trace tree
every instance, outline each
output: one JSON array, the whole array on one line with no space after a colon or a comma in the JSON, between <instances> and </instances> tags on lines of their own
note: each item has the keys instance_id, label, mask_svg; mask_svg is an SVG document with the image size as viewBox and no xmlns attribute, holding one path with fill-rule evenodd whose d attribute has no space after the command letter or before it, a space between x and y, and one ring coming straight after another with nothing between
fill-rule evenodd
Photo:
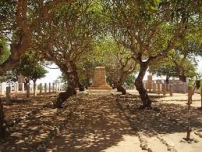
<instances>
[{"instance_id":1,"label":"tree","mask_svg":"<svg viewBox=\"0 0 202 152\"><path fill-rule=\"evenodd\" d=\"M0 40L5 39L5 41L10 43L10 54L8 58L2 63L1 62L0 75L6 74L5 73L19 64L21 56L25 53L26 50L28 50L31 44L32 40L32 35L37 28L40 28L40 24L43 22L47 21L52 14L47 13L51 9L62 3L66 2L70 4L71 0L67 1L68 0L42 1L31 1L23 0L18 1L12 0L9 1L5 0L1 0L0 3L0 19L1 17L0 26ZM3 135L5 130L3 126L3 116L3 108L0 108L0 135ZM2 55L2 48L0 51L0 58Z\"/></svg>"},{"instance_id":2,"label":"tree","mask_svg":"<svg viewBox=\"0 0 202 152\"><path fill-rule=\"evenodd\" d=\"M196 63L195 63L189 59L188 58L184 58L176 57L177 58L173 59L173 61L177 75L181 81L186 82L186 78L188 77L189 78L193 78L194 76L198 76L197 75L196 69L197 67Z\"/></svg>"},{"instance_id":3,"label":"tree","mask_svg":"<svg viewBox=\"0 0 202 152\"><path fill-rule=\"evenodd\" d=\"M71 3L71 0L43 1L34 1L30 0L30 1L26 0L20 1L11 0L9 1L5 0L1 0L0 3L0 15L1 19L0 26L0 39L4 38L3 39L10 44L10 54L7 60L1 64L0 73L0 75L11 69L17 65L20 61L21 57L30 46L32 42L32 37L35 33L36 29L40 28L42 22L47 22L53 14L47 12L52 9L63 3ZM2 55L1 53L0 56Z\"/></svg>"},{"instance_id":4,"label":"tree","mask_svg":"<svg viewBox=\"0 0 202 152\"><path fill-rule=\"evenodd\" d=\"M94 71L95 67L99 65L99 63L93 59L98 57L99 56L94 56L92 52L90 51L89 50L89 54L84 56L82 56L82 62L79 62L78 67L78 73L80 81L84 87L88 89L89 86L92 85L92 80L94 73Z\"/></svg>"},{"instance_id":5,"label":"tree","mask_svg":"<svg viewBox=\"0 0 202 152\"><path fill-rule=\"evenodd\" d=\"M140 97L143 103L142 108L151 108L151 101L143 84L143 78L148 68L152 64L158 64L159 61L167 56L170 51L174 48L177 43L181 43L182 37L187 33L194 32L193 26L195 26L195 23L200 23L200 11L201 1L193 1L190 3L187 1L163 1L165 0L159 1L155 0L149 1L122 1L116 0L114 1L105 1L106 15L109 16L109 30L113 35L114 39L127 48L131 50L134 60L139 63L140 68L139 73L135 81L135 85L140 95Z\"/></svg>"},{"instance_id":6,"label":"tree","mask_svg":"<svg viewBox=\"0 0 202 152\"><path fill-rule=\"evenodd\" d=\"M1 64L8 59L10 53L8 47L8 45L7 45L5 40L3 38L1 39L0 40L0 55L1 53L0 58L0 64Z\"/></svg>"},{"instance_id":7,"label":"tree","mask_svg":"<svg viewBox=\"0 0 202 152\"><path fill-rule=\"evenodd\" d=\"M43 78L47 72L43 66L39 64L39 59L33 51L27 51L23 56L20 63L18 67L15 68L17 75L21 74L26 78L26 82L25 82L27 93L27 97L29 97L30 96L29 91L29 86L30 80L33 80L34 86L34 95L35 93L36 83L37 79Z\"/></svg>"},{"instance_id":8,"label":"tree","mask_svg":"<svg viewBox=\"0 0 202 152\"><path fill-rule=\"evenodd\" d=\"M19 2L11 1L6 1L4 0L0 2L0 13L2 21L0 24L0 34L1 38L6 38L5 42L10 42L10 54L7 60L4 61L1 65L0 71L0 75L4 74L4 73L18 64L21 56L28 47L29 47L31 34L28 27L27 9L28 5L26 0L24 1L17 1ZM3 55L1 54L0 54L1 57Z\"/></svg>"},{"instance_id":9,"label":"tree","mask_svg":"<svg viewBox=\"0 0 202 152\"><path fill-rule=\"evenodd\" d=\"M152 65L149 68L149 72L158 76L166 76L166 83L169 83L169 78L172 77L179 77L180 80L184 82L185 82L187 77L192 78L197 75L196 70L196 64L188 59L187 58L185 59L180 58L180 56L174 58L176 59L173 59L167 58L161 61L160 64Z\"/></svg>"},{"instance_id":10,"label":"tree","mask_svg":"<svg viewBox=\"0 0 202 152\"><path fill-rule=\"evenodd\" d=\"M131 74L137 71L138 67L136 62L132 59L131 54L131 52L115 41L112 36L106 35L99 42L96 47L96 50L98 53L94 55L97 56L100 63L100 65L104 66L106 67L107 79L114 88L117 88L117 91L121 92L122 94L126 94L126 91L123 86L122 86L127 77Z\"/></svg>"},{"instance_id":11,"label":"tree","mask_svg":"<svg viewBox=\"0 0 202 152\"><path fill-rule=\"evenodd\" d=\"M35 95L36 87L36 82L37 80L42 78L45 77L46 73L48 72L42 65L38 64L34 65L33 69L31 70L33 70L30 75L30 79L33 81L34 85L34 93Z\"/></svg>"},{"instance_id":12,"label":"tree","mask_svg":"<svg viewBox=\"0 0 202 152\"><path fill-rule=\"evenodd\" d=\"M174 65L179 78L181 80L184 82L186 81L186 77L193 77L197 75L196 70L197 63L196 60L196 56L200 55L202 50L201 45L202 44L200 38L202 35L197 32L189 33L189 32L181 39L181 43L179 43L175 46L174 50L170 53L169 57L171 61ZM196 28L196 29L200 31L200 28Z\"/></svg>"},{"instance_id":13,"label":"tree","mask_svg":"<svg viewBox=\"0 0 202 152\"><path fill-rule=\"evenodd\" d=\"M78 87L83 91L83 87L79 79L78 70L78 65L81 61L81 57L87 53L88 51L92 49L93 42L97 33L98 26L99 21L98 11L96 7L96 1L90 1L90 0L85 3L79 1L75 1L70 4L68 3L64 3L59 6L54 8L50 12L52 15L51 21L50 19L48 23L41 23L41 28L37 30L35 36L35 40L33 44L33 49L40 50L40 54L46 59L55 63L60 69L66 78L68 82L68 87L65 93L63 93L63 97L59 97L54 103L54 107L61 107L62 102L67 98L76 93L75 88ZM46 37L43 37L45 33Z\"/></svg>"}]
</instances>

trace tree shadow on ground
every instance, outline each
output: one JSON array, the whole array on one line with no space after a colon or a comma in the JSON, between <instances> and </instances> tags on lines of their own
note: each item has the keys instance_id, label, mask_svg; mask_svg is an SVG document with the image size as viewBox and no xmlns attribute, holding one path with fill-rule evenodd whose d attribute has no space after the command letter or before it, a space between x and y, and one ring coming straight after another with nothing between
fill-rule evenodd
<instances>
[{"instance_id":1,"label":"tree shadow on ground","mask_svg":"<svg viewBox=\"0 0 202 152\"><path fill-rule=\"evenodd\" d=\"M137 96L130 95L127 97L117 97L117 100L119 104L122 108L128 120L131 124L132 127L139 131L143 131L146 135L150 136L158 134L170 134L178 132L185 132L187 131L188 119L188 111L187 106L183 106L174 104L168 104L155 102L151 105L160 110L140 110L139 107L142 104L140 100ZM190 123L191 121L191 127L197 130L201 129L202 123L202 111L198 110L197 109L192 107L191 110Z\"/></svg>"},{"instance_id":2,"label":"tree shadow on ground","mask_svg":"<svg viewBox=\"0 0 202 152\"><path fill-rule=\"evenodd\" d=\"M96 96L89 95L84 99L83 104L81 101L80 103L69 120L64 131L62 132L62 136L57 138L49 144L48 149L55 151L67 151L78 152L101 151L110 147L114 145L118 144L118 142L122 141L124 135L135 135L128 123L123 116L122 111L116 107L116 102L112 96L103 96L94 95Z\"/></svg>"},{"instance_id":3,"label":"tree shadow on ground","mask_svg":"<svg viewBox=\"0 0 202 152\"><path fill-rule=\"evenodd\" d=\"M143 132L148 136L152 136L158 134L168 134L186 132L187 118L187 107L171 104L164 104L161 102L154 102L152 106L159 108L161 111L149 110L139 110L138 107L142 104L138 96L128 95L124 96L120 95L97 95L79 94L68 99L64 104L62 109L43 108L36 114L34 114L26 118L20 123L13 127L13 132L19 132L24 137L28 135L34 134L33 139L31 139L30 143L26 143L23 147L30 151L37 148L38 142L41 142L50 129L59 124L62 123L63 128L61 132L61 135L54 139L51 138L47 147L47 151L65 151L76 152L103 151L108 148L117 145L124 140L126 135L136 136L137 131ZM5 108L7 114L12 113L6 118L11 118L15 114L19 116L24 115L30 107L34 108L38 105L44 104L45 101L41 100L38 104L33 101L32 103L23 105L13 106ZM201 132L202 120L202 111L192 108L191 111L191 126ZM16 143L12 142L4 147L11 147ZM15 142L21 141L21 138L18 139L12 139L17 141ZM66 120L64 125L63 120L64 119ZM49 101L49 98L44 99Z\"/></svg>"}]
</instances>

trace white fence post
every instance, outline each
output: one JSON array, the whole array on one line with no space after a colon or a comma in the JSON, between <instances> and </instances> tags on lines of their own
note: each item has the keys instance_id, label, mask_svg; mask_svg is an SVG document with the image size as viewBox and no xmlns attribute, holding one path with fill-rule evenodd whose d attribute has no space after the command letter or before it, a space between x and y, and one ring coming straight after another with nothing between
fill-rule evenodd
<instances>
[{"instance_id":1,"label":"white fence post","mask_svg":"<svg viewBox=\"0 0 202 152\"><path fill-rule=\"evenodd\" d=\"M5 95L6 89L6 83L4 82L2 83L1 84L1 94L4 95Z\"/></svg>"},{"instance_id":2,"label":"white fence post","mask_svg":"<svg viewBox=\"0 0 202 152\"><path fill-rule=\"evenodd\" d=\"M23 94L25 90L24 87L24 83L22 83L22 90Z\"/></svg>"},{"instance_id":3,"label":"white fence post","mask_svg":"<svg viewBox=\"0 0 202 152\"><path fill-rule=\"evenodd\" d=\"M19 87L19 85L17 81L15 84L15 91L17 94Z\"/></svg>"}]
</instances>

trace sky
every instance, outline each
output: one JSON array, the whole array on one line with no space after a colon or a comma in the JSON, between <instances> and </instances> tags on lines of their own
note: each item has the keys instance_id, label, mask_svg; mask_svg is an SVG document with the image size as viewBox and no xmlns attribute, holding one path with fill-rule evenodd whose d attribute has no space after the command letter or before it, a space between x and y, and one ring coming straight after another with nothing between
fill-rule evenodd
<instances>
[{"instance_id":1,"label":"sky","mask_svg":"<svg viewBox=\"0 0 202 152\"><path fill-rule=\"evenodd\" d=\"M45 68L48 72L44 78L40 79L37 80L37 84L42 83L52 83L56 80L57 80L58 77L61 76L62 73L61 72L59 68L58 69L54 69L46 68L45 66ZM57 66L55 65L50 66L55 68Z\"/></svg>"},{"instance_id":2,"label":"sky","mask_svg":"<svg viewBox=\"0 0 202 152\"><path fill-rule=\"evenodd\" d=\"M202 57L198 57L199 62L198 63L198 72L202 72Z\"/></svg>"}]
</instances>

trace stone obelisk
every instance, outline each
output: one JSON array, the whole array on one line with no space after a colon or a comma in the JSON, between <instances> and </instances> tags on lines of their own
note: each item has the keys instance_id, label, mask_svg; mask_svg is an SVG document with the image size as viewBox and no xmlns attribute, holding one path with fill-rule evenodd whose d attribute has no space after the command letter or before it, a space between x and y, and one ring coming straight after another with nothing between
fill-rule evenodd
<instances>
[{"instance_id":1,"label":"stone obelisk","mask_svg":"<svg viewBox=\"0 0 202 152\"><path fill-rule=\"evenodd\" d=\"M92 85L88 88L92 90L94 89L97 90L111 90L112 88L107 84L106 79L105 71L105 67L96 67L95 70L94 74L93 81Z\"/></svg>"}]
</instances>

